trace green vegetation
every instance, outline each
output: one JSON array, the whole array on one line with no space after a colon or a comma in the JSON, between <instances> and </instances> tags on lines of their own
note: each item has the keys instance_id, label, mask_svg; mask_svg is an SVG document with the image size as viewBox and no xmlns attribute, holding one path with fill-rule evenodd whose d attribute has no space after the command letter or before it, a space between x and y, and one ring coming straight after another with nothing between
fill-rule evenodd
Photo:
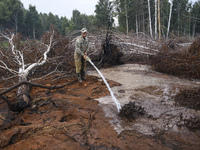
<instances>
[{"instance_id":1,"label":"green vegetation","mask_svg":"<svg viewBox=\"0 0 200 150\"><path fill-rule=\"evenodd\" d=\"M2 47L9 48L9 43L7 42L1 42L0 45Z\"/></svg>"}]
</instances>

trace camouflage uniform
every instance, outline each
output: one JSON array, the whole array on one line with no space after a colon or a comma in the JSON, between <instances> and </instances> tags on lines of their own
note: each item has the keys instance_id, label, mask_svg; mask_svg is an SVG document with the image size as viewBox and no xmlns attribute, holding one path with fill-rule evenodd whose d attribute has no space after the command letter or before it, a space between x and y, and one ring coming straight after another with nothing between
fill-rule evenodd
<instances>
[{"instance_id":1,"label":"camouflage uniform","mask_svg":"<svg viewBox=\"0 0 200 150\"><path fill-rule=\"evenodd\" d=\"M88 39L86 36L85 39L82 37L82 35L78 37L76 41L75 50L74 56L75 62L77 76L79 74L83 75L81 74L83 73L85 74L86 65L86 61L83 57L85 52L87 53L89 50L89 44Z\"/></svg>"}]
</instances>

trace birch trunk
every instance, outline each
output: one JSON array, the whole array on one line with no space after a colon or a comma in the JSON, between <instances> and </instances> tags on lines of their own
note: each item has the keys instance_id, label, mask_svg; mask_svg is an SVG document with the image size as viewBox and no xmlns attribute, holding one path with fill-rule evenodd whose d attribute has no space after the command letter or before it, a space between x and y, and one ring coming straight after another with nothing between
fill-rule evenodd
<instances>
[{"instance_id":1,"label":"birch trunk","mask_svg":"<svg viewBox=\"0 0 200 150\"><path fill-rule=\"evenodd\" d=\"M172 12L173 0L169 0L170 4L170 11L168 23L167 35L167 39L168 38L170 26L171 16Z\"/></svg>"},{"instance_id":2,"label":"birch trunk","mask_svg":"<svg viewBox=\"0 0 200 150\"><path fill-rule=\"evenodd\" d=\"M15 25L15 32L17 36L18 30L18 12L14 15Z\"/></svg>"},{"instance_id":3,"label":"birch trunk","mask_svg":"<svg viewBox=\"0 0 200 150\"><path fill-rule=\"evenodd\" d=\"M142 17L143 23L143 31L141 31L145 33L145 20L144 11L142 16L143 18Z\"/></svg>"},{"instance_id":4,"label":"birch trunk","mask_svg":"<svg viewBox=\"0 0 200 150\"><path fill-rule=\"evenodd\" d=\"M158 17L159 31L159 40L161 37L161 21L160 18L161 20L160 15L160 0L158 0Z\"/></svg>"},{"instance_id":5,"label":"birch trunk","mask_svg":"<svg viewBox=\"0 0 200 150\"><path fill-rule=\"evenodd\" d=\"M196 30L195 32L196 25L196 20L197 20L195 16L193 26L193 38L195 35Z\"/></svg>"},{"instance_id":6,"label":"birch trunk","mask_svg":"<svg viewBox=\"0 0 200 150\"><path fill-rule=\"evenodd\" d=\"M180 21L180 15L179 4L178 6L178 35L179 37L180 24L179 25Z\"/></svg>"},{"instance_id":7,"label":"birch trunk","mask_svg":"<svg viewBox=\"0 0 200 150\"><path fill-rule=\"evenodd\" d=\"M35 37L35 27L33 27L33 39L37 39Z\"/></svg>"},{"instance_id":8,"label":"birch trunk","mask_svg":"<svg viewBox=\"0 0 200 150\"><path fill-rule=\"evenodd\" d=\"M156 40L158 36L157 35L157 10L158 12L157 7L157 0L155 0L155 38Z\"/></svg>"},{"instance_id":9,"label":"birch trunk","mask_svg":"<svg viewBox=\"0 0 200 150\"><path fill-rule=\"evenodd\" d=\"M138 25L137 14L136 16L136 28L137 38L138 36Z\"/></svg>"},{"instance_id":10,"label":"birch trunk","mask_svg":"<svg viewBox=\"0 0 200 150\"><path fill-rule=\"evenodd\" d=\"M150 0L148 0L148 4L149 18L149 23L150 33L151 39L153 37L152 32L151 19L151 15L150 4Z\"/></svg>"},{"instance_id":11,"label":"birch trunk","mask_svg":"<svg viewBox=\"0 0 200 150\"><path fill-rule=\"evenodd\" d=\"M18 107L20 108L16 108L16 109L20 110L18 111L23 110L27 107L31 105L30 90L29 85L23 84L22 85L18 87L16 94L17 96L16 103L20 104L19 105ZM24 81L28 81L26 76L23 76L19 77L19 82Z\"/></svg>"},{"instance_id":12,"label":"birch trunk","mask_svg":"<svg viewBox=\"0 0 200 150\"><path fill-rule=\"evenodd\" d=\"M128 35L128 30L129 32L128 25L128 16L127 12L128 14L127 9L127 1L125 1L125 7L126 19L126 26L127 32L126 30L127 33L127 37Z\"/></svg>"}]
</instances>

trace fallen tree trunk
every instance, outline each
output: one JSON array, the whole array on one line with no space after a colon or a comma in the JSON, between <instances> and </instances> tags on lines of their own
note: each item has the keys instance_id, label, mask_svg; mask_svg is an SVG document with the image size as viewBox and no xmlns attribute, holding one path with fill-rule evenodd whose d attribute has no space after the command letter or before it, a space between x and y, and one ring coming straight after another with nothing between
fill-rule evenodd
<instances>
[{"instance_id":1,"label":"fallen tree trunk","mask_svg":"<svg viewBox=\"0 0 200 150\"><path fill-rule=\"evenodd\" d=\"M30 106L30 99L31 99L28 88L25 88L26 87L30 86L31 84L31 86L43 88L50 89L50 91L48 91L48 94L51 90L55 89L57 89L65 87L67 85L68 85L72 84L77 81L77 79L76 79L72 81L61 85L55 86L47 86L31 82L27 81L22 81L16 84L1 92L0 93L1 98L7 103L9 110L16 112L20 112L24 110L26 107ZM16 103L12 103L5 97L1 95L3 95L11 91L16 88L18 88L18 87L22 88L24 87L24 89L21 89L20 94L17 98L17 102ZM27 104L26 99L28 99L29 100Z\"/></svg>"}]
</instances>

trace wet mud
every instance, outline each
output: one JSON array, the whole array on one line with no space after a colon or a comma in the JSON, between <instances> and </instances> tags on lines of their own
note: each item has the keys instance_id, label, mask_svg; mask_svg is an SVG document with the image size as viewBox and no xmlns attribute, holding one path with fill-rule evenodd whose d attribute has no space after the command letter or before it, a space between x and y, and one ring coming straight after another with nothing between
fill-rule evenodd
<instances>
[{"instance_id":1,"label":"wet mud","mask_svg":"<svg viewBox=\"0 0 200 150\"><path fill-rule=\"evenodd\" d=\"M108 79L119 82L123 85L114 87L112 89L116 97L124 109L122 109L123 117L116 115L114 105L110 100L110 96L103 97L98 99L101 104L106 115L112 118L110 122L118 134L122 133L126 130L134 130L145 135L157 137L159 133L159 137L163 137L163 135L170 134L185 138L189 141L193 143L195 140L196 145L199 149L199 145L197 141L199 141L199 121L200 111L183 106L177 105L174 97L183 89L190 89L199 87L200 83L199 81L193 81L182 78L177 77L164 74L153 71L150 67L145 65L131 64L124 65L105 69L101 69L102 74ZM186 146L187 147L182 149L193 149ZM95 74L95 72L91 72L91 76ZM127 119L126 115L129 116ZM183 139L180 138L178 141ZM171 149L176 149L174 144L175 147Z\"/></svg>"}]
</instances>

